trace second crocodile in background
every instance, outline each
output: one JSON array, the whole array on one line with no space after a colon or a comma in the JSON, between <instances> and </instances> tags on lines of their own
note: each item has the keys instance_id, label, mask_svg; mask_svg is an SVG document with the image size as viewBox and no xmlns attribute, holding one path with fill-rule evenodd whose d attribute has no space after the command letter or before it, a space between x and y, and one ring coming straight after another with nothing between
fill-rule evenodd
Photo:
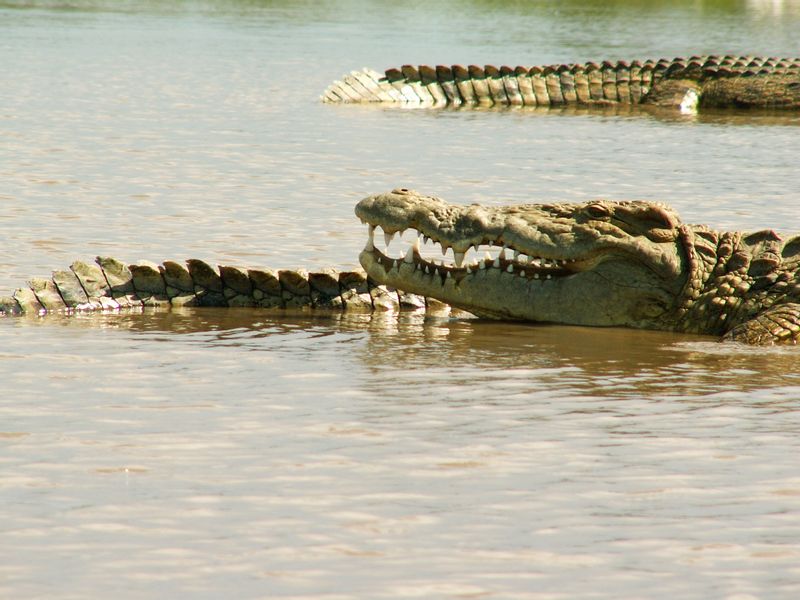
<instances>
[{"instance_id":1,"label":"second crocodile in background","mask_svg":"<svg viewBox=\"0 0 800 600\"><path fill-rule=\"evenodd\" d=\"M752 108L800 110L800 58L783 58L725 55L653 60L609 61L527 67L491 66L405 66L389 69L382 75L370 69L352 72L328 87L322 95L322 101L332 103L381 103L408 106L516 106L553 107L569 105L638 105L664 107L691 113L703 108Z\"/></svg>"}]
</instances>

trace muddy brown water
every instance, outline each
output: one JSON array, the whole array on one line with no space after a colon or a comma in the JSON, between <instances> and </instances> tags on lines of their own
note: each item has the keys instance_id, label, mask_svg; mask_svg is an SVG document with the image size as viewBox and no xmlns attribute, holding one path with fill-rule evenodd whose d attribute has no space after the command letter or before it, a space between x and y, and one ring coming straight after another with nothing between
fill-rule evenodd
<instances>
[{"instance_id":1,"label":"muddy brown water","mask_svg":"<svg viewBox=\"0 0 800 600\"><path fill-rule=\"evenodd\" d=\"M800 356L794 349L755 349L721 345L711 338L662 333L399 316L186 309L165 313L0 319L0 597L377 598L622 598L794 598L800 591ZM693 117L619 110L418 110L322 105L317 97L328 83L350 69L423 62L528 64L725 52L796 56L800 12L794 3L454 2L398 5L387 2L124 2L0 2L0 291L5 294L27 279L102 253L131 261L193 258L248 267L353 267L366 235L351 210L368 193L408 186L455 201L495 203L612 198L662 199L691 221L726 229L800 231L797 161L800 145L798 115L720 112Z\"/></svg>"}]
</instances>

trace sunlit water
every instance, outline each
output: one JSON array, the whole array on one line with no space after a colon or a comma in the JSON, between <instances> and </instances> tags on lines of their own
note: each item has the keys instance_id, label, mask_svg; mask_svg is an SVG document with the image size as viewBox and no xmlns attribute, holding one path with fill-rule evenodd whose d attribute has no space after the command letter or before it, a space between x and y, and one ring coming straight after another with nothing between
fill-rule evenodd
<instances>
[{"instance_id":1,"label":"sunlit water","mask_svg":"<svg viewBox=\"0 0 800 600\"><path fill-rule=\"evenodd\" d=\"M286 598L795 598L800 592L800 355L793 349L757 350L718 344L714 339L649 332L532 326L392 315L318 315L206 309L144 314L4 319L0 325L0 598L198 597ZM611 111L428 111L321 105L317 97L330 81L353 68L419 63L540 63L714 53L799 55L800 10L795 3L453 2L398 5L388 2L0 2L0 293L9 292L28 278L101 253L132 261L190 258L252 266L355 266L365 235L351 208L364 195L404 185L462 203L576 200L598 197L659 199L673 205L688 220L720 228L800 230L797 179L800 116L720 113L693 118Z\"/></svg>"}]
</instances>

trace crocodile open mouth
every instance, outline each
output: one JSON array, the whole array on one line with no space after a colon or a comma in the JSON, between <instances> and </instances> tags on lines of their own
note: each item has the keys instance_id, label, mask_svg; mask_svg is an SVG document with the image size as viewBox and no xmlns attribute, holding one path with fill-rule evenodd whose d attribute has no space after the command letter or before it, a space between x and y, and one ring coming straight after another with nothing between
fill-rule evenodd
<instances>
[{"instance_id":1,"label":"crocodile open mouth","mask_svg":"<svg viewBox=\"0 0 800 600\"><path fill-rule=\"evenodd\" d=\"M404 265L413 266L415 273L441 277L443 283L450 278L459 283L468 276L495 270L529 280L547 281L562 278L585 269L584 261L529 255L500 241L488 238L479 243L469 245L466 251L458 251L412 228L396 233L383 232L380 227L368 224L368 238L364 251L371 254L375 262L381 265L387 273ZM383 239L383 249L379 249L376 239Z\"/></svg>"}]
</instances>

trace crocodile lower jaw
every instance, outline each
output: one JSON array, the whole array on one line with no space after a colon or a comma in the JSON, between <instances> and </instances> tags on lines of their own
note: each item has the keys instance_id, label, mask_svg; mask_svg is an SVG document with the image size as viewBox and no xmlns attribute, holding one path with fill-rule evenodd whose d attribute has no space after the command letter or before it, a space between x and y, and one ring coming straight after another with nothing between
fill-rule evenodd
<instances>
[{"instance_id":1,"label":"crocodile lower jaw","mask_svg":"<svg viewBox=\"0 0 800 600\"><path fill-rule=\"evenodd\" d=\"M372 280L409 292L426 295L482 316L501 318L533 318L513 302L507 304L486 298L486 289L494 290L487 295L496 296L498 290L513 291L513 298L523 298L552 286L556 286L578 273L597 260L560 259L528 256L510 248L488 244L474 247L475 257L468 259L463 252L450 253L450 258L436 261L425 256L420 243L422 235L417 231L415 241L397 257L390 256L388 248L382 252L374 244L374 227L370 226L368 242L358 258ZM387 247L394 235L386 235ZM431 240L440 249L438 242Z\"/></svg>"}]
</instances>

